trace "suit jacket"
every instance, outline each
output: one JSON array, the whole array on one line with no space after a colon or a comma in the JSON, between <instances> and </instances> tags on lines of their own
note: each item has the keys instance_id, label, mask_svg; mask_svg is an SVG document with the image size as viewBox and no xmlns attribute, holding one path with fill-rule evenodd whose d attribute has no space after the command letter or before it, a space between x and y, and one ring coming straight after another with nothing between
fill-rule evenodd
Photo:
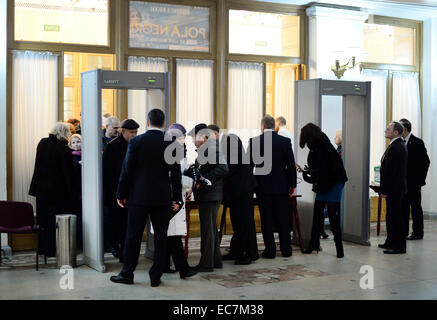
<instances>
[{"instance_id":1,"label":"suit jacket","mask_svg":"<svg viewBox=\"0 0 437 320\"><path fill-rule=\"evenodd\" d=\"M202 155L208 160L208 154L212 153L214 156L215 163L210 163L200 164L199 171L203 177L211 181L212 186L207 189L194 190L195 201L200 202L221 201L223 198L223 181L229 170L220 148L219 141L214 139L210 139L197 149L198 156ZM196 163L199 164L197 157Z\"/></svg>"},{"instance_id":2,"label":"suit jacket","mask_svg":"<svg viewBox=\"0 0 437 320\"><path fill-rule=\"evenodd\" d=\"M122 169L123 162L128 148L128 143L121 134L109 143L107 145L104 150L102 157L103 167L103 198L105 206L117 206L116 198L117 188L120 176Z\"/></svg>"},{"instance_id":3,"label":"suit jacket","mask_svg":"<svg viewBox=\"0 0 437 320\"><path fill-rule=\"evenodd\" d=\"M79 183L75 174L75 170L72 153L66 142L58 140L54 135L50 134L48 138L43 138L39 143L37 148L34 171L29 190L29 195L34 196L42 200L50 201L53 203L66 203L70 204L71 201L76 200L80 197L80 190Z\"/></svg>"},{"instance_id":4,"label":"suit jacket","mask_svg":"<svg viewBox=\"0 0 437 320\"><path fill-rule=\"evenodd\" d=\"M253 195L256 184L255 178L253 174L253 169L248 161L245 161L247 156L246 150L245 150L239 137L235 134L225 135L222 141L226 141L226 145L223 146L224 155L229 168L229 172L224 181L224 204L229 205L230 201L237 200L243 195L249 194Z\"/></svg>"},{"instance_id":5,"label":"suit jacket","mask_svg":"<svg viewBox=\"0 0 437 320\"><path fill-rule=\"evenodd\" d=\"M159 130L148 130L147 132L129 140L127 152L123 163L117 191L117 199L127 198L129 205L153 206L170 205L172 201L182 201L181 171L179 163L167 164L164 157L165 149L173 142L164 140L164 133Z\"/></svg>"},{"instance_id":6,"label":"suit jacket","mask_svg":"<svg viewBox=\"0 0 437 320\"><path fill-rule=\"evenodd\" d=\"M380 186L382 195L383 194L391 196L402 195L407 192L407 164L408 152L402 137L392 142L386 150L381 161L381 166L380 170L381 180Z\"/></svg>"},{"instance_id":7,"label":"suit jacket","mask_svg":"<svg viewBox=\"0 0 437 320\"><path fill-rule=\"evenodd\" d=\"M265 155L266 147L265 145L266 133L264 133L259 136L249 139L249 144L250 160L252 167L255 167L255 176L257 184L256 191L266 194L288 194L290 188L296 188L296 173L294 157L290 139L279 135L273 131L268 131L267 137L271 135L272 144L271 155L271 170L269 174L263 174L259 167L263 167L265 163L256 163L255 154L256 156L255 149L257 145L260 146L260 156L268 159L269 155Z\"/></svg>"},{"instance_id":8,"label":"suit jacket","mask_svg":"<svg viewBox=\"0 0 437 320\"><path fill-rule=\"evenodd\" d=\"M407 190L418 190L427 183L425 182L430 162L424 143L421 139L411 134L407 144L408 155L407 168Z\"/></svg>"}]
</instances>

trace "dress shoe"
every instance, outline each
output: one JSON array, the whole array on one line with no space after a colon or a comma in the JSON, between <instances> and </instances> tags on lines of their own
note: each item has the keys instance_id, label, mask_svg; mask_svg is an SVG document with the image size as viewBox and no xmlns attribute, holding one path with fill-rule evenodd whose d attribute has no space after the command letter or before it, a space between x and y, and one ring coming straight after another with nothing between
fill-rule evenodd
<instances>
[{"instance_id":1,"label":"dress shoe","mask_svg":"<svg viewBox=\"0 0 437 320\"><path fill-rule=\"evenodd\" d=\"M253 261L255 261L259 259L259 254L252 256L251 259Z\"/></svg>"},{"instance_id":2,"label":"dress shoe","mask_svg":"<svg viewBox=\"0 0 437 320\"><path fill-rule=\"evenodd\" d=\"M170 274L178 272L174 269L168 268L168 269L163 272L166 273L170 273Z\"/></svg>"},{"instance_id":3,"label":"dress shoe","mask_svg":"<svg viewBox=\"0 0 437 320\"><path fill-rule=\"evenodd\" d=\"M113 283L129 284L133 284L133 276L131 277L126 277L120 274L116 275L118 276L111 276L110 281L115 282Z\"/></svg>"},{"instance_id":4,"label":"dress shoe","mask_svg":"<svg viewBox=\"0 0 437 320\"><path fill-rule=\"evenodd\" d=\"M382 251L385 253L383 254L405 254L406 252L406 250L399 250L390 249Z\"/></svg>"},{"instance_id":5,"label":"dress shoe","mask_svg":"<svg viewBox=\"0 0 437 320\"><path fill-rule=\"evenodd\" d=\"M212 272L214 271L213 268L210 268L197 265L198 266L195 266L192 270L196 272Z\"/></svg>"},{"instance_id":6,"label":"dress shoe","mask_svg":"<svg viewBox=\"0 0 437 320\"><path fill-rule=\"evenodd\" d=\"M252 263L252 259L248 257L245 257L241 258L235 261L235 265L248 265Z\"/></svg>"},{"instance_id":7,"label":"dress shoe","mask_svg":"<svg viewBox=\"0 0 437 320\"><path fill-rule=\"evenodd\" d=\"M111 251L112 255L116 258L119 258L120 257L120 253L119 250L115 249L117 248L112 248Z\"/></svg>"},{"instance_id":8,"label":"dress shoe","mask_svg":"<svg viewBox=\"0 0 437 320\"><path fill-rule=\"evenodd\" d=\"M159 280L151 280L150 283L151 287L157 287L161 284L161 280L157 279Z\"/></svg>"},{"instance_id":9,"label":"dress shoe","mask_svg":"<svg viewBox=\"0 0 437 320\"><path fill-rule=\"evenodd\" d=\"M180 272L180 278L183 279L190 277L191 277L197 274L199 272L194 271L190 269L188 269L188 270L184 272Z\"/></svg>"},{"instance_id":10,"label":"dress shoe","mask_svg":"<svg viewBox=\"0 0 437 320\"><path fill-rule=\"evenodd\" d=\"M263 251L262 256L264 258L270 259L274 259L276 255L275 254L274 252L273 254Z\"/></svg>"},{"instance_id":11,"label":"dress shoe","mask_svg":"<svg viewBox=\"0 0 437 320\"><path fill-rule=\"evenodd\" d=\"M321 248L320 246L317 248L313 248L310 246L305 250L301 252L304 254L311 254L314 250L318 253L320 250L321 252Z\"/></svg>"},{"instance_id":12,"label":"dress shoe","mask_svg":"<svg viewBox=\"0 0 437 320\"><path fill-rule=\"evenodd\" d=\"M221 269L223 268L223 263L215 263L214 266L214 268Z\"/></svg>"},{"instance_id":13,"label":"dress shoe","mask_svg":"<svg viewBox=\"0 0 437 320\"><path fill-rule=\"evenodd\" d=\"M382 249L390 249L388 245L385 243L383 244L379 244L378 247Z\"/></svg>"},{"instance_id":14,"label":"dress shoe","mask_svg":"<svg viewBox=\"0 0 437 320\"><path fill-rule=\"evenodd\" d=\"M409 236L405 239L408 240L421 240L423 239L423 235L422 237L417 236L412 234L412 235Z\"/></svg>"},{"instance_id":15,"label":"dress shoe","mask_svg":"<svg viewBox=\"0 0 437 320\"><path fill-rule=\"evenodd\" d=\"M324 232L323 232L321 236L323 239L326 239L330 236Z\"/></svg>"},{"instance_id":16,"label":"dress shoe","mask_svg":"<svg viewBox=\"0 0 437 320\"><path fill-rule=\"evenodd\" d=\"M290 252L286 252L284 253L283 251L282 256L284 257L288 257L292 256L292 251L288 251Z\"/></svg>"},{"instance_id":17,"label":"dress shoe","mask_svg":"<svg viewBox=\"0 0 437 320\"><path fill-rule=\"evenodd\" d=\"M223 257L222 255L222 260L227 261L233 260L237 260L237 257L230 253L225 254Z\"/></svg>"}]
</instances>

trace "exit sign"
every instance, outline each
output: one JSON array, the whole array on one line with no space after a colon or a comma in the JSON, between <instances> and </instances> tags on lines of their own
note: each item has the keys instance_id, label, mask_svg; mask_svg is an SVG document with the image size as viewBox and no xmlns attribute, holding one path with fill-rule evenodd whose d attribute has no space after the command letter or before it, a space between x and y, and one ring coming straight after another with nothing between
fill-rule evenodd
<instances>
[{"instance_id":1,"label":"exit sign","mask_svg":"<svg viewBox=\"0 0 437 320\"><path fill-rule=\"evenodd\" d=\"M60 26L58 25L44 25L44 31L50 31L59 32L60 30Z\"/></svg>"}]
</instances>

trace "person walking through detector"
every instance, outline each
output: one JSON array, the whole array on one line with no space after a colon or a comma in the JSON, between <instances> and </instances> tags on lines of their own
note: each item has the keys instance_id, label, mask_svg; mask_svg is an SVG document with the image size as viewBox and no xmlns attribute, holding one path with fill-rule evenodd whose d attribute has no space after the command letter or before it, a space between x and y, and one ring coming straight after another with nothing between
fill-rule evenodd
<instances>
[{"instance_id":1,"label":"person walking through detector","mask_svg":"<svg viewBox=\"0 0 437 320\"><path fill-rule=\"evenodd\" d=\"M121 208L117 203L116 193L124 159L127 151L129 140L137 136L139 125L135 120L127 119L121 123L121 135L113 140L106 146L102 156L103 166L102 172L103 174L103 198L105 209L108 213L109 220L105 224L106 228L103 233L109 233L103 237L107 239L108 244L114 257L119 258L120 262L123 262L123 256L122 252L125 240L128 213L126 208Z\"/></svg>"},{"instance_id":2,"label":"person walking through detector","mask_svg":"<svg viewBox=\"0 0 437 320\"><path fill-rule=\"evenodd\" d=\"M313 185L312 189L316 194L314 206L311 237L309 245L303 253L310 254L313 250L320 251L320 236L324 221L324 209L327 206L331 229L334 235L334 240L338 258L344 258L344 252L342 242L342 236L340 224L340 213L342 193L345 183L348 179L344 168L343 161L325 133L321 131L320 127L312 123L307 123L301 130L299 142L300 148L308 147L309 151L307 161L308 165L303 169L297 164L296 169L301 172L305 181Z\"/></svg>"}]
</instances>

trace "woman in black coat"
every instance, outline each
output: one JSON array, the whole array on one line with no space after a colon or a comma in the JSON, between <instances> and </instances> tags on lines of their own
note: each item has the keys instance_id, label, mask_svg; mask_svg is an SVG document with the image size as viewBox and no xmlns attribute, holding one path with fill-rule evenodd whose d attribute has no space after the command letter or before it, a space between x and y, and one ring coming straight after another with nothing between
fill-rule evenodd
<instances>
[{"instance_id":1,"label":"woman in black coat","mask_svg":"<svg viewBox=\"0 0 437 320\"><path fill-rule=\"evenodd\" d=\"M36 209L37 223L41 228L38 240L40 245L38 254L43 254L49 257L56 257L56 228L55 220L56 215L73 213L72 209L74 202L78 201L77 184L72 153L68 145L68 140L71 134L69 126L64 123L57 123L50 133L48 138L43 138L39 143L37 148L34 171L29 191L29 195L36 197Z\"/></svg>"},{"instance_id":2,"label":"woman in black coat","mask_svg":"<svg viewBox=\"0 0 437 320\"><path fill-rule=\"evenodd\" d=\"M343 188L347 178L343 163L341 158L336 150L330 142L329 138L323 133L319 127L310 122L301 129L300 140L299 144L301 148L308 147L310 151L307 160L308 164L303 171L297 164L298 171L302 172L304 180L314 185L312 190L316 193L311 238L309 246L303 253L310 253L314 250L319 251L320 243L320 236L324 221L324 209L327 205L328 211L328 215L337 251L337 257L340 258L344 257L342 242L342 236L340 224L340 214L341 200Z\"/></svg>"}]
</instances>

